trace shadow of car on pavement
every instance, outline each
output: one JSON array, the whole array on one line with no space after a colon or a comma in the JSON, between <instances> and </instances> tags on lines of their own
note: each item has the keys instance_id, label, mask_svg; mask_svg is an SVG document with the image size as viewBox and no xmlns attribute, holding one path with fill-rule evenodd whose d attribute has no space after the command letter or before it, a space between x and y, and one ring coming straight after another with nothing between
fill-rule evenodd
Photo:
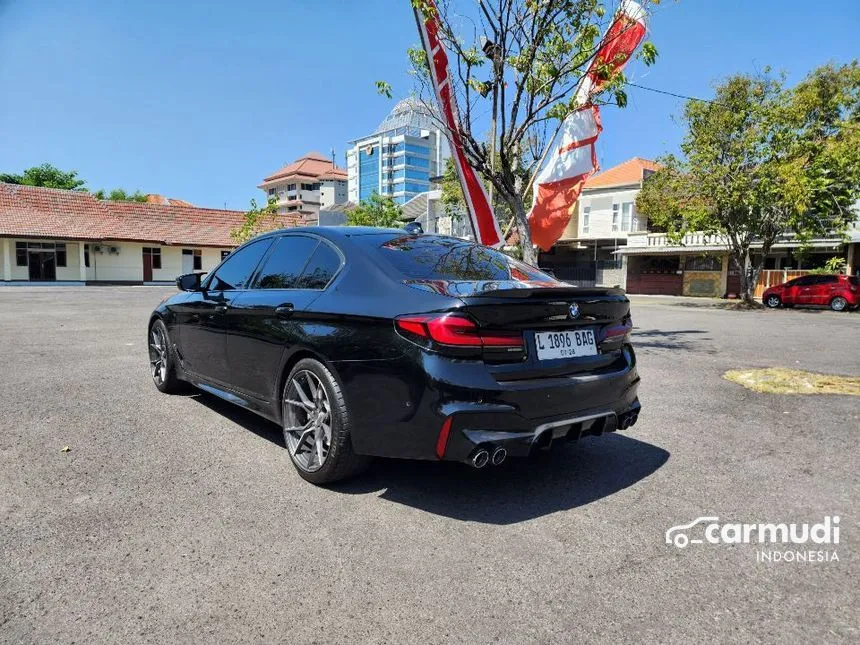
<instances>
[{"instance_id":1,"label":"shadow of car on pavement","mask_svg":"<svg viewBox=\"0 0 860 645\"><path fill-rule=\"evenodd\" d=\"M652 474L666 463L671 454L666 450L623 434L613 433L559 446L526 459L510 459L500 466L477 470L459 463L376 458L367 472L355 478L329 487L331 491L346 494L366 494L378 492L381 499L458 520L503 525L512 524L587 505L631 486ZM278 425L209 394L201 393L192 398L283 449L283 435Z\"/></svg>"}]
</instances>

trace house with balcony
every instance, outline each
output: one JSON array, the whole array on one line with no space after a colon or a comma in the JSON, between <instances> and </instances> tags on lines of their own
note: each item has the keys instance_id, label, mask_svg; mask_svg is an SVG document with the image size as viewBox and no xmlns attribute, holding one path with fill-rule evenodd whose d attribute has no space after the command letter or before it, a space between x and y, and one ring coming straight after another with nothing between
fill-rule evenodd
<instances>
[{"instance_id":1,"label":"house with balcony","mask_svg":"<svg viewBox=\"0 0 860 645\"><path fill-rule=\"evenodd\" d=\"M302 224L311 225L318 223L320 210L325 210L334 205L347 202L347 171L335 165L333 160L317 152L311 152L266 177L258 187L265 192L267 199L276 199L279 214L297 216Z\"/></svg>"},{"instance_id":2,"label":"house with balcony","mask_svg":"<svg viewBox=\"0 0 860 645\"><path fill-rule=\"evenodd\" d=\"M570 221L563 235L549 252L540 252L539 265L550 270L558 277L576 284L608 286L622 285L624 281L623 260L615 252L627 245L629 236L647 230L647 219L637 211L635 201L644 179L660 167L655 161L635 157L598 173L586 181L579 200L574 204Z\"/></svg>"},{"instance_id":3,"label":"house with balcony","mask_svg":"<svg viewBox=\"0 0 860 645\"><path fill-rule=\"evenodd\" d=\"M692 232L675 241L665 233L642 232L631 233L625 246L615 253L621 258L624 276L621 286L630 293L639 294L719 297L737 295L741 290L740 269L731 261L727 239L723 235ZM824 237L802 241L791 233L782 234L772 246L754 293L758 298L767 287L798 277L823 266L832 257L843 257L846 261L846 274L851 275L860 274L857 264L860 259L860 215L857 220L843 232ZM753 243L751 261L756 265L760 261L762 245Z\"/></svg>"}]
</instances>

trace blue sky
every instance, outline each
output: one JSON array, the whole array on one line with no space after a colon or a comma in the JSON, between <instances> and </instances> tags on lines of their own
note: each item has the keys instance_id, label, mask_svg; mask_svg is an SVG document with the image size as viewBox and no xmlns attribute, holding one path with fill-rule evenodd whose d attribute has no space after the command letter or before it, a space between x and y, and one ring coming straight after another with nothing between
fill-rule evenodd
<instances>
[{"instance_id":1,"label":"blue sky","mask_svg":"<svg viewBox=\"0 0 860 645\"><path fill-rule=\"evenodd\" d=\"M408 0L247 0L240 2L177 0L0 0L0 171L14 172L48 161L64 169L77 169L92 189L120 187L164 194L207 206L245 208L250 198L263 195L255 187L266 174L311 149L328 154L333 146L341 166L347 141L372 131L394 103L375 94L374 80L387 79L399 96L408 95L411 85L405 51L418 40ZM804 2L788 0L664 0L652 20L650 37L661 53L657 64L649 69L638 63L627 69L631 81L683 94L709 97L713 81L735 72L756 72L769 65L787 72L792 83L827 60L845 62L857 55L860 10L855 1ZM635 156L654 157L676 147L681 133L672 118L680 112L681 101L631 88L627 109L603 108L604 132L598 146L603 167Z\"/></svg>"}]
</instances>

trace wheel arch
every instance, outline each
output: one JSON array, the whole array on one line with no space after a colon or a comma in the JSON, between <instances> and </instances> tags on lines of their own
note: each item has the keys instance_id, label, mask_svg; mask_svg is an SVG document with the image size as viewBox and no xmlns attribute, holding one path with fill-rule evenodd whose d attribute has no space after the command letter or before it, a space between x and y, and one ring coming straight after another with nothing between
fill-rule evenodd
<instances>
[{"instance_id":1,"label":"wheel arch","mask_svg":"<svg viewBox=\"0 0 860 645\"><path fill-rule=\"evenodd\" d=\"M277 388L275 392L274 411L279 422L283 423L283 406L282 398L287 378L295 365L300 361L306 358L310 358L318 361L324 365L331 373L337 381L343 392L343 384L341 379L333 365L320 353L308 347L302 346L287 354L284 362L281 368L277 383Z\"/></svg>"}]
</instances>

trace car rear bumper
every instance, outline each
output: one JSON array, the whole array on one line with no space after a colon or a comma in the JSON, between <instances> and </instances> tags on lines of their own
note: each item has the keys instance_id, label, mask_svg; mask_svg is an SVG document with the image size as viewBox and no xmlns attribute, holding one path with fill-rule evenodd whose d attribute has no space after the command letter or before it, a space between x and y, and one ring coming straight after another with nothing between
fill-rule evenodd
<instances>
[{"instance_id":1,"label":"car rear bumper","mask_svg":"<svg viewBox=\"0 0 860 645\"><path fill-rule=\"evenodd\" d=\"M419 459L439 459L468 462L474 451L485 445L493 447L503 445L510 456L524 456L557 440L575 440L581 437L620 429L638 416L640 406L637 396L639 377L636 370L635 355L629 347L624 360L614 364L612 370L549 378L497 381L481 362L460 361L426 353L391 361L343 363L335 364L351 414L353 446L358 454Z\"/></svg>"},{"instance_id":2,"label":"car rear bumper","mask_svg":"<svg viewBox=\"0 0 860 645\"><path fill-rule=\"evenodd\" d=\"M557 441L575 441L585 437L626 429L636 423L641 406L636 395L637 378L625 391L621 397L610 403L596 407L573 408L579 406L571 405L571 410L558 415L534 419L523 417L516 409L502 410L496 406L492 409L481 410L479 405L453 413L449 435L443 446L437 445L437 457L447 460L470 463L477 452L485 449L491 454L499 447L504 448L509 456L527 456L537 449L549 449ZM578 397L574 389L569 392L572 399L587 401Z\"/></svg>"}]
</instances>

